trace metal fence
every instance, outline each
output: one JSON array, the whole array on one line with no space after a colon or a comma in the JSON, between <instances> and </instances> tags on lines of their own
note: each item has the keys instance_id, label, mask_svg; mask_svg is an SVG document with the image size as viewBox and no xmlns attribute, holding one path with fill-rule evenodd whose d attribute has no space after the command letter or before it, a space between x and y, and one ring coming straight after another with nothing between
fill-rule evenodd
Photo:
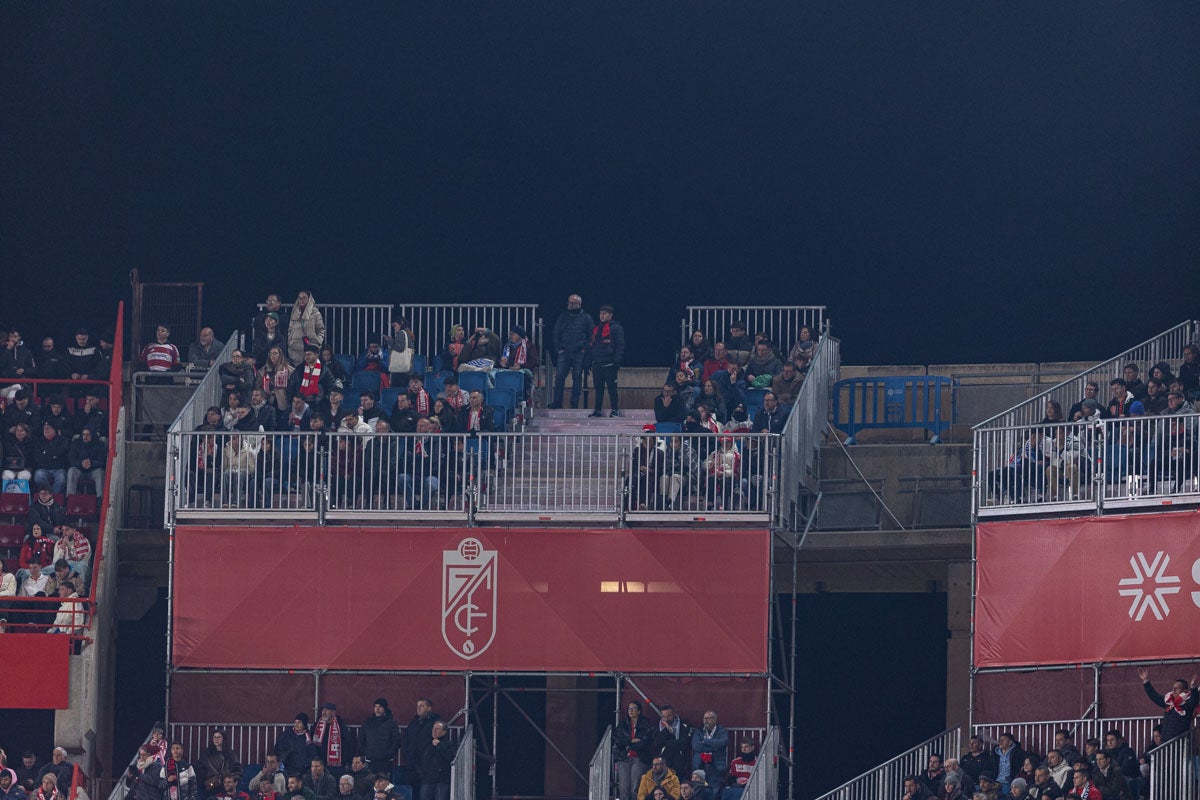
<instances>
[{"instance_id":1,"label":"metal fence","mask_svg":"<svg viewBox=\"0 0 1200 800\"><path fill-rule=\"evenodd\" d=\"M394 307L389 304L333 304L317 302L316 306L325 324L324 344L330 346L335 353L349 353L356 357L366 349L369 337L390 335ZM288 325L292 306L281 307L279 332L283 335L286 343ZM247 324L250 338L254 335L253 325ZM257 307L260 312L266 310L266 304L260 303Z\"/></svg>"},{"instance_id":2,"label":"metal fence","mask_svg":"<svg viewBox=\"0 0 1200 800\"><path fill-rule=\"evenodd\" d=\"M1048 401L1055 399L1065 410L1085 398L1085 387L1090 380L1098 383L1100 390L1096 399L1103 405L1107 402L1108 382L1121 376L1124 366L1131 363L1139 365L1143 381L1154 363L1165 361L1176 371L1186 344L1196 342L1200 331L1200 321L1185 321L1130 349L1054 386L1011 408L976 425L975 430L1031 425L1044 419Z\"/></svg>"},{"instance_id":3,"label":"metal fence","mask_svg":"<svg viewBox=\"0 0 1200 800\"><path fill-rule=\"evenodd\" d=\"M903 776L913 774L918 774L927 768L930 754L958 754L961 750L961 727L955 727L933 737L839 787L821 796L816 800L877 800L890 797L899 797L903 792Z\"/></svg>"},{"instance_id":4,"label":"metal fence","mask_svg":"<svg viewBox=\"0 0 1200 800\"><path fill-rule=\"evenodd\" d=\"M589 763L588 784L588 800L610 800L612 796L613 769L612 738L613 727L609 725L606 729Z\"/></svg>"},{"instance_id":5,"label":"metal fence","mask_svg":"<svg viewBox=\"0 0 1200 800\"><path fill-rule=\"evenodd\" d=\"M204 283L187 283L141 282L138 270L134 269L130 274L132 293L132 311L131 352L135 358L145 343L155 341L156 327L161 324L170 327L173 341L183 353L189 344L197 339L201 328L201 320Z\"/></svg>"},{"instance_id":6,"label":"metal fence","mask_svg":"<svg viewBox=\"0 0 1200 800\"><path fill-rule=\"evenodd\" d=\"M1141 752L1145 744L1151 741L1153 728L1160 722L1161 717L1119 717L1115 718L988 723L973 725L974 734L981 736L990 747L997 743L1002 732L1010 733L1025 751L1043 755L1055 747L1054 736L1057 731L1066 730L1077 748L1081 749L1088 738L1097 738L1103 742L1106 730L1115 729L1121 731L1127 743L1136 751Z\"/></svg>"},{"instance_id":7,"label":"metal fence","mask_svg":"<svg viewBox=\"0 0 1200 800\"><path fill-rule=\"evenodd\" d=\"M508 333L516 326L524 327L531 343L537 346L539 355L543 355L541 325L536 304L411 304L397 306L397 313L408 318L416 343L416 353L428 356L428 365L432 368L435 357L442 353L449 341L450 330L453 325L462 324L468 337L478 327L484 327L498 335L502 342L507 340Z\"/></svg>"},{"instance_id":8,"label":"metal fence","mask_svg":"<svg viewBox=\"0 0 1200 800\"><path fill-rule=\"evenodd\" d=\"M808 325L815 341L824 330L826 306L688 306L681 324L681 344L687 344L695 331L701 331L710 342L723 341L728 334L730 324L736 321L745 324L747 335L752 337L761 332L765 332L785 357L799 338L801 328Z\"/></svg>"},{"instance_id":9,"label":"metal fence","mask_svg":"<svg viewBox=\"0 0 1200 800\"><path fill-rule=\"evenodd\" d=\"M831 388L838 379L840 367L840 341L826 333L819 341L807 375L798 395L781 436L781 485L780 513L786 517L791 503L802 488L815 493L819 482L815 467L823 435L829 420Z\"/></svg>"},{"instance_id":10,"label":"metal fence","mask_svg":"<svg viewBox=\"0 0 1200 800\"><path fill-rule=\"evenodd\" d=\"M777 727L771 727L763 739L757 760L743 792L743 800L777 800L779 780L779 731Z\"/></svg>"},{"instance_id":11,"label":"metal fence","mask_svg":"<svg viewBox=\"0 0 1200 800\"><path fill-rule=\"evenodd\" d=\"M434 434L200 431L181 430L171 433L167 451L168 519L204 519L337 520L445 519L470 524L477 520L530 520L598 518L608 520L662 521L684 519L767 520L775 513L779 464L777 434L658 434L654 435L526 433Z\"/></svg>"},{"instance_id":12,"label":"metal fence","mask_svg":"<svg viewBox=\"0 0 1200 800\"><path fill-rule=\"evenodd\" d=\"M1157 748L1149 751L1149 800L1196 800L1198 793L1196 770L1197 766L1192 754L1195 749L1193 740L1195 729L1189 733L1181 734Z\"/></svg>"},{"instance_id":13,"label":"metal fence","mask_svg":"<svg viewBox=\"0 0 1200 800\"><path fill-rule=\"evenodd\" d=\"M450 787L450 800L475 800L475 761L476 745L472 725L467 725L464 733L459 743L455 758L451 764Z\"/></svg>"},{"instance_id":14,"label":"metal fence","mask_svg":"<svg viewBox=\"0 0 1200 800\"><path fill-rule=\"evenodd\" d=\"M1142 416L1084 422L975 429L974 502L979 516L1044 514L1057 512L1098 513L1105 510L1160 506L1169 499L1173 504L1200 503L1200 453L1194 445L1200 432L1200 413Z\"/></svg>"},{"instance_id":15,"label":"metal fence","mask_svg":"<svg viewBox=\"0 0 1200 800\"><path fill-rule=\"evenodd\" d=\"M203 423L206 409L211 406L223 405L221 383L217 367L231 360L233 351L238 349L238 333L233 331L217 357L215 366L207 370L194 370L176 373L138 372L131 376L133 395L131 406L132 418L130 440L161 439L164 420L170 421L167 432L192 430Z\"/></svg>"}]
</instances>

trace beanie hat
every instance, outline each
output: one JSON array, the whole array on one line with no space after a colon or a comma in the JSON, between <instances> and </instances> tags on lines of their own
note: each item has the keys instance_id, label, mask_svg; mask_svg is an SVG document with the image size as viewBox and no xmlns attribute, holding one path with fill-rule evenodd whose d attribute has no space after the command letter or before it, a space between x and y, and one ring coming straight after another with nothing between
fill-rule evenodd
<instances>
[{"instance_id":1,"label":"beanie hat","mask_svg":"<svg viewBox=\"0 0 1200 800\"><path fill-rule=\"evenodd\" d=\"M385 709L389 709L388 701L384 698L380 697L375 700L374 703L375 705L379 705L385 708Z\"/></svg>"}]
</instances>

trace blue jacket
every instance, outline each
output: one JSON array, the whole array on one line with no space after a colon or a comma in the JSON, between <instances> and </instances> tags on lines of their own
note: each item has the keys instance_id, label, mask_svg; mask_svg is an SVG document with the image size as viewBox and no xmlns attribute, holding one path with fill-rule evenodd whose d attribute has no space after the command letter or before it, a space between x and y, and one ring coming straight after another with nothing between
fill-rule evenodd
<instances>
[{"instance_id":1,"label":"blue jacket","mask_svg":"<svg viewBox=\"0 0 1200 800\"><path fill-rule=\"evenodd\" d=\"M692 770L704 768L702 756L706 752L712 754L712 764L719 775L724 775L728 769L728 753L729 735L727 729L718 724L714 728L711 736L705 736L705 727L699 726L693 729L691 745L692 753Z\"/></svg>"}]
</instances>

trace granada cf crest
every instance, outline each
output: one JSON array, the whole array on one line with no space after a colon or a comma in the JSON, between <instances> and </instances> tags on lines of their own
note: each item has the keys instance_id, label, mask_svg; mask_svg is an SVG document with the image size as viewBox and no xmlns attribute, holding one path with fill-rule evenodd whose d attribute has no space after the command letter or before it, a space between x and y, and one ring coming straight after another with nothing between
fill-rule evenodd
<instances>
[{"instance_id":1,"label":"granada cf crest","mask_svg":"<svg viewBox=\"0 0 1200 800\"><path fill-rule=\"evenodd\" d=\"M477 538L465 538L455 549L443 551L442 585L442 636L448 647L461 658L469 660L479 656L492 644L496 633L497 575L496 550L486 550Z\"/></svg>"}]
</instances>

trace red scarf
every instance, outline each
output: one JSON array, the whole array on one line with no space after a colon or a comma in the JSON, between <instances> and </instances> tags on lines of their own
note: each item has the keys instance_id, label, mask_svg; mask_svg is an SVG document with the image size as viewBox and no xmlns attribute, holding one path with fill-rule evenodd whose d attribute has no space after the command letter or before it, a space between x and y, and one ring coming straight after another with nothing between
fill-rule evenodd
<instances>
[{"instance_id":1,"label":"red scarf","mask_svg":"<svg viewBox=\"0 0 1200 800\"><path fill-rule=\"evenodd\" d=\"M635 737L637 733L636 724L636 720L630 719L630 737L631 739ZM627 756L634 759L639 759L640 757L637 751L631 748L627 752Z\"/></svg>"},{"instance_id":2,"label":"red scarf","mask_svg":"<svg viewBox=\"0 0 1200 800\"><path fill-rule=\"evenodd\" d=\"M299 389L300 394L307 397L314 397L318 395L319 391L319 381L322 370L322 364L318 359L310 366L306 364L303 370L302 378Z\"/></svg>"},{"instance_id":3,"label":"red scarf","mask_svg":"<svg viewBox=\"0 0 1200 800\"><path fill-rule=\"evenodd\" d=\"M1181 694L1176 694L1172 692L1165 695L1163 699L1168 712L1173 711L1182 716L1187 716L1186 704L1190 698L1190 692L1185 692Z\"/></svg>"},{"instance_id":4,"label":"red scarf","mask_svg":"<svg viewBox=\"0 0 1200 800\"><path fill-rule=\"evenodd\" d=\"M55 788L51 795L45 795L44 790L40 788L31 796L36 800L59 800L60 796L59 789Z\"/></svg>"},{"instance_id":5,"label":"red scarf","mask_svg":"<svg viewBox=\"0 0 1200 800\"><path fill-rule=\"evenodd\" d=\"M325 744L327 766L339 767L342 765L342 728L335 718L328 727L328 741L325 740L326 727L326 721L322 718L318 720L312 736L316 742Z\"/></svg>"},{"instance_id":6,"label":"red scarf","mask_svg":"<svg viewBox=\"0 0 1200 800\"><path fill-rule=\"evenodd\" d=\"M172 758L168 757L165 765L168 779L174 775L176 780L173 784L168 780L168 795L171 800L178 800L179 792L178 780L179 776L178 763Z\"/></svg>"}]
</instances>

